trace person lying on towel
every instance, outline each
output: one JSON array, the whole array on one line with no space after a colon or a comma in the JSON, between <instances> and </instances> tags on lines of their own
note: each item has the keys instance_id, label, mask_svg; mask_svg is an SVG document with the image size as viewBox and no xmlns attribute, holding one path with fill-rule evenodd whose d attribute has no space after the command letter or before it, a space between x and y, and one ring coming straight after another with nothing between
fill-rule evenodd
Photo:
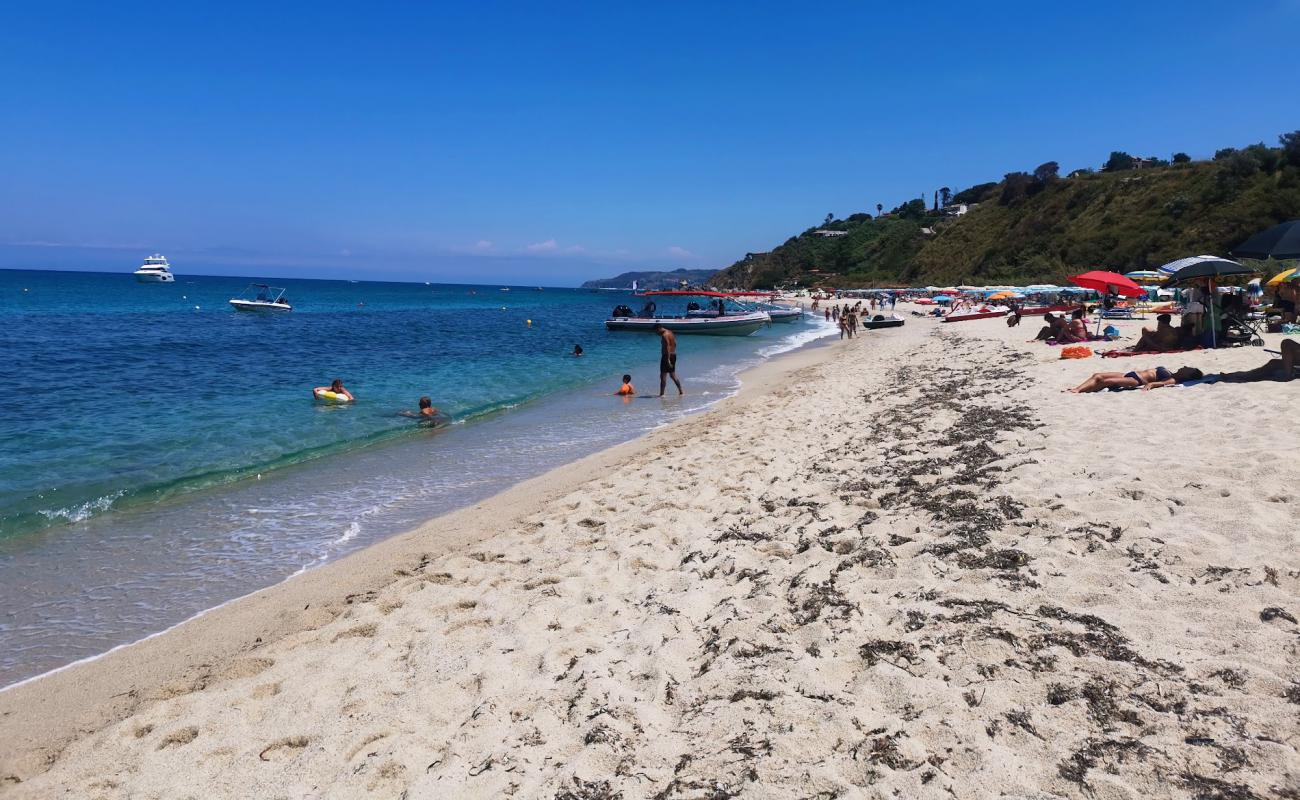
<instances>
[{"instance_id":1,"label":"person lying on towel","mask_svg":"<svg viewBox=\"0 0 1300 800\"><path fill-rule=\"evenodd\" d=\"M1114 372L1096 373L1075 388L1066 391L1072 393L1087 393L1114 390L1140 389L1144 391L1174 385L1188 381L1201 379L1204 375L1200 370L1185 366L1173 372L1161 367L1124 373Z\"/></svg>"},{"instance_id":2,"label":"person lying on towel","mask_svg":"<svg viewBox=\"0 0 1300 800\"><path fill-rule=\"evenodd\" d=\"M1272 359L1265 364L1252 370L1217 375L1219 382L1242 383L1261 381L1290 381L1296 378L1296 369L1300 361L1300 343L1294 340L1286 339L1281 342L1280 350L1282 358Z\"/></svg>"}]
</instances>

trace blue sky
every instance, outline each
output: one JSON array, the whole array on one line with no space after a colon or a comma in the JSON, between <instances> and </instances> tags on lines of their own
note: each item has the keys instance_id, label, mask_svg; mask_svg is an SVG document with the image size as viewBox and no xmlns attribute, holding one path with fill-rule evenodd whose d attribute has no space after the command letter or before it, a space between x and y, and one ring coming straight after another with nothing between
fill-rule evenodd
<instances>
[{"instance_id":1,"label":"blue sky","mask_svg":"<svg viewBox=\"0 0 1300 800\"><path fill-rule=\"evenodd\" d=\"M956 189L1055 159L1066 169L1100 164L1112 149L1165 157L1179 149L1200 157L1300 128L1300 53L1286 35L1300 24L1300 0L1122 3L1086 3L604 3L251 3L199 4L10 3L0 18L0 267L132 269L147 252L163 251L179 272L565 284L636 268L723 267L749 251L765 250L824 217L894 205L945 185Z\"/></svg>"}]
</instances>

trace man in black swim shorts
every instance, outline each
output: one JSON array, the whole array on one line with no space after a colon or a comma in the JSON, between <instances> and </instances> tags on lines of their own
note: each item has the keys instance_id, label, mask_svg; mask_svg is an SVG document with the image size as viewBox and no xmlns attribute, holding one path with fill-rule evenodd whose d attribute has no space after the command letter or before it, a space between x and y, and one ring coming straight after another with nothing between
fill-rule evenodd
<instances>
[{"instance_id":1,"label":"man in black swim shorts","mask_svg":"<svg viewBox=\"0 0 1300 800\"><path fill-rule=\"evenodd\" d=\"M661 325L656 325L654 331L661 337L660 384L660 398L664 395L667 377L671 377L678 389L679 395L684 393L680 382L676 375L676 342L675 335Z\"/></svg>"}]
</instances>

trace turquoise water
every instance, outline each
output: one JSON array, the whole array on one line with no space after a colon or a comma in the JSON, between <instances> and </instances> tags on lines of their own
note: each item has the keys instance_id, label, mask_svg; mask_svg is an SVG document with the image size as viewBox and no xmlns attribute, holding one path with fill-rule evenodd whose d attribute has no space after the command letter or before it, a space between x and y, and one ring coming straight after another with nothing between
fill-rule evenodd
<instances>
[{"instance_id":1,"label":"turquoise water","mask_svg":"<svg viewBox=\"0 0 1300 800\"><path fill-rule=\"evenodd\" d=\"M225 302L246 285L240 278L178 276L175 285L136 284L129 274L0 271L0 347L9 365L8 399L0 427L0 685L146 635L210 607L505 488L512 483L690 413L734 390L739 369L827 332L817 321L770 327L751 337L682 337L678 348L687 397L621 402L609 396L629 371L642 394L657 392L658 341L649 335L605 332L601 320L628 295L548 288L296 280L280 281L296 310L280 315L237 314ZM441 431L424 430L398 414L425 393L457 422ZM309 389L341 377L359 400L349 407L314 404ZM586 350L582 359L569 356L575 342Z\"/></svg>"}]
</instances>

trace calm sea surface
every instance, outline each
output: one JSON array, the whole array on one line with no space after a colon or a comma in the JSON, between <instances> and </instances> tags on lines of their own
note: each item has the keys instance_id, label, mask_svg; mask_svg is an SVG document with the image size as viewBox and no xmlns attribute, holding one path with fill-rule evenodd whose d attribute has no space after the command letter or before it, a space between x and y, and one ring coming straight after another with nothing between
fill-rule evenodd
<instances>
[{"instance_id":1,"label":"calm sea surface","mask_svg":"<svg viewBox=\"0 0 1300 800\"><path fill-rule=\"evenodd\" d=\"M610 396L628 371L642 394L657 392L658 341L650 335L606 332L601 321L628 294L517 287L299 280L282 280L295 311L276 315L237 313L225 302L245 287L243 278L177 276L176 284L136 284L130 274L0 271L0 350L5 368L5 400L0 409L0 686L149 635L213 606L500 491L524 478L633 437L734 392L739 370L831 332L816 320L769 327L750 337L680 337L679 361L688 396L623 402ZM399 414L425 395L457 421L442 430L423 430ZM338 377L359 399L351 406L316 405L309 391ZM576 342L586 350L582 359L569 356Z\"/></svg>"}]
</instances>

